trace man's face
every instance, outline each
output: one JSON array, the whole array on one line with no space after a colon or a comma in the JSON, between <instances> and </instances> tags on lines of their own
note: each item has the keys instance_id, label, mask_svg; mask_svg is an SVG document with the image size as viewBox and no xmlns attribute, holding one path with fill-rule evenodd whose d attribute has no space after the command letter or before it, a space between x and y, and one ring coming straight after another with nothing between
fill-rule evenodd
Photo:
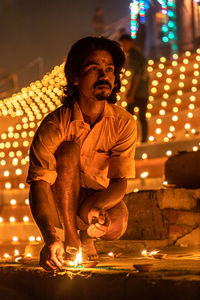
<instances>
[{"instance_id":1,"label":"man's face","mask_svg":"<svg viewBox=\"0 0 200 300\"><path fill-rule=\"evenodd\" d=\"M111 55L108 51L102 50L98 50L93 52L87 57L83 63L80 73L77 79L77 83L75 83L77 86L79 94L79 97L96 101L103 101L108 99L113 89L115 81L114 67L113 60Z\"/></svg>"}]
</instances>

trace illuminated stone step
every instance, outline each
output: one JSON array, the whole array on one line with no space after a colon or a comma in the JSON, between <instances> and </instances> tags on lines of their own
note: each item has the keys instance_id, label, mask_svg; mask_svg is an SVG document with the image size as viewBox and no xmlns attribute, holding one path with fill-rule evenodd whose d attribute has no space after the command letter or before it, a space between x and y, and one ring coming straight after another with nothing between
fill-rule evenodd
<instances>
[{"instance_id":1,"label":"illuminated stone step","mask_svg":"<svg viewBox=\"0 0 200 300\"><path fill-rule=\"evenodd\" d=\"M168 142L169 143L143 143L137 146L136 150L135 159L137 160L141 160L144 153L146 153L148 158L152 158L165 157L168 150L172 150L172 154L178 154L178 152L185 151L191 151L194 145L198 145L200 142L200 137L192 137L187 139Z\"/></svg>"},{"instance_id":2,"label":"illuminated stone step","mask_svg":"<svg viewBox=\"0 0 200 300\"><path fill-rule=\"evenodd\" d=\"M12 222L10 218L13 217L15 218L13 224L16 222L25 222L23 223L33 222L33 220L30 208L28 205L22 204L10 205L12 204L3 204L1 207L0 216L3 218L4 222L10 222L12 226Z\"/></svg>"},{"instance_id":3,"label":"illuminated stone step","mask_svg":"<svg viewBox=\"0 0 200 300\"><path fill-rule=\"evenodd\" d=\"M34 236L35 238L41 235L39 230L35 223L23 224L25 223L20 222L16 222L13 224L7 223L9 222L5 222L0 224L0 236L1 244L4 240L6 243L8 240L14 244L17 245L21 241L25 241L29 242L29 240L30 236ZM19 237L18 238L18 242L13 242L12 240L13 236Z\"/></svg>"},{"instance_id":4,"label":"illuminated stone step","mask_svg":"<svg viewBox=\"0 0 200 300\"><path fill-rule=\"evenodd\" d=\"M199 128L199 114L200 108L198 107L190 111L192 114L192 118L189 118L190 115L188 115L189 111L186 109L180 110L177 114L171 111L167 111L164 115L159 115L161 114L154 115L150 118L148 118L148 123L150 127L153 124L155 124L155 126L160 127L160 128L173 125L174 126L178 128L180 128L184 127L182 123L192 123L194 127L192 128ZM156 125L156 121L158 118L161 119L161 124ZM173 119L172 119L174 115L178 116L178 120L177 121L173 121ZM135 115L138 116L138 115L139 114Z\"/></svg>"},{"instance_id":5,"label":"illuminated stone step","mask_svg":"<svg viewBox=\"0 0 200 300\"><path fill-rule=\"evenodd\" d=\"M8 177L10 178L4 177L2 177L0 183L0 188L3 189L9 189L13 188L15 189L19 188L19 190L23 190L24 188L28 188L29 186L26 182L26 176L17 177L16 175L12 176L12 175ZM9 186L9 187L6 186L10 185ZM20 187L21 185L21 189Z\"/></svg>"},{"instance_id":6,"label":"illuminated stone step","mask_svg":"<svg viewBox=\"0 0 200 300\"><path fill-rule=\"evenodd\" d=\"M3 204L10 204L10 202L12 199L16 200L16 204L25 204L25 200L26 202L29 198L29 190L30 189L26 188L22 190L20 189L16 189L12 188L13 189L5 189L0 191L0 205Z\"/></svg>"},{"instance_id":7,"label":"illuminated stone step","mask_svg":"<svg viewBox=\"0 0 200 300\"><path fill-rule=\"evenodd\" d=\"M161 62L157 62L153 64L153 70L154 71L150 72L152 78L156 77L156 73L159 72L163 72L163 69L159 68L160 63L161 64L164 64L164 70L171 69L173 70L173 74L179 74L180 72L180 67L183 66L186 68L186 73L193 69L193 64L198 62L196 59L197 55L198 55L197 53L193 53L188 57L184 55L179 56L178 59L174 60L179 64L177 66L173 66L172 64L173 60L167 60L167 61L163 63ZM184 64L183 61L185 58L189 60L188 64Z\"/></svg>"},{"instance_id":8,"label":"illuminated stone step","mask_svg":"<svg viewBox=\"0 0 200 300\"><path fill-rule=\"evenodd\" d=\"M180 111L186 108L186 106L189 110L189 104L194 104L195 107L199 107L199 103L198 99L200 98L200 91L195 92L197 93L192 93L189 91L188 91L184 93L183 94L182 96L178 96L177 93L172 94L172 93L169 94L169 98L168 99L164 99L162 96L154 99L153 101L150 101L147 103L152 105L152 109L148 109L148 111L154 115L155 114L159 112L159 110L163 109L168 111L168 110L173 108L171 107L178 107L179 111ZM176 103L176 99L181 99L181 103ZM190 98L193 99L194 96L196 99L195 101L191 101ZM166 102L166 106L162 105L163 102Z\"/></svg>"},{"instance_id":9,"label":"illuminated stone step","mask_svg":"<svg viewBox=\"0 0 200 300\"><path fill-rule=\"evenodd\" d=\"M156 98L161 97L164 93L169 94L173 94L177 93L178 90L184 92L182 93L191 91L193 93L191 89L193 87L197 87L195 88L199 89L199 83L197 84L193 84L192 82L192 78L197 79L193 77L190 78L191 77L187 78L186 76L186 79L182 81L183 80L175 80L168 84L166 82L162 82L158 81L158 85L156 86L150 85L149 88L150 88L149 90L151 91L151 88L155 87L157 90L157 92L155 94L152 89L151 96L152 95ZM180 87L179 82L183 82L185 86L181 86ZM169 89L165 89L165 87L169 86ZM178 98L178 95L177 96Z\"/></svg>"}]
</instances>

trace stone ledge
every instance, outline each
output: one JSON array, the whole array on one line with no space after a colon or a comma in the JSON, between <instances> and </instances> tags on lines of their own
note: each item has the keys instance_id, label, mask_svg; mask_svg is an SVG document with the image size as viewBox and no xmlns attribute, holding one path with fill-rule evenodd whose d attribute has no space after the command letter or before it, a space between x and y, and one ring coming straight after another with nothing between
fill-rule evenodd
<instances>
[{"instance_id":1,"label":"stone ledge","mask_svg":"<svg viewBox=\"0 0 200 300\"><path fill-rule=\"evenodd\" d=\"M177 240L175 245L180 246L188 247L186 246L191 245L191 241L192 241L192 245L194 246L196 245L200 245L200 227L196 228L189 233L182 237Z\"/></svg>"},{"instance_id":2,"label":"stone ledge","mask_svg":"<svg viewBox=\"0 0 200 300\"><path fill-rule=\"evenodd\" d=\"M189 210L193 209L198 208L198 207L200 203L200 189L194 189L196 190L191 189L175 188L166 188L168 189L164 189L157 191L157 198L160 209L169 208L178 209Z\"/></svg>"},{"instance_id":3,"label":"stone ledge","mask_svg":"<svg viewBox=\"0 0 200 300\"><path fill-rule=\"evenodd\" d=\"M191 232L198 226L200 225L200 212L199 208L200 190L190 190L171 188L155 191L139 191L141 192L127 194L124 198L124 200L129 210L129 221L127 230L122 239L133 240L163 240L168 239L168 244L170 245L175 244L177 240ZM191 238L187 245L195 245L199 240L195 241Z\"/></svg>"},{"instance_id":4,"label":"stone ledge","mask_svg":"<svg viewBox=\"0 0 200 300\"><path fill-rule=\"evenodd\" d=\"M180 224L189 226L194 227L200 225L200 212L187 211L179 210L163 209L165 210L162 210L164 216L167 220L169 224Z\"/></svg>"}]
</instances>

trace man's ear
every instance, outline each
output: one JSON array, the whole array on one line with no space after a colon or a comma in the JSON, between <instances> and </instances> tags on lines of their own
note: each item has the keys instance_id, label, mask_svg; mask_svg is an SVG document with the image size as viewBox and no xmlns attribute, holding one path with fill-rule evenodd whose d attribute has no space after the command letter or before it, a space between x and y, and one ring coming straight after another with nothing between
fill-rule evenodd
<instances>
[{"instance_id":1,"label":"man's ear","mask_svg":"<svg viewBox=\"0 0 200 300\"><path fill-rule=\"evenodd\" d=\"M74 85L78 85L78 79L77 75L74 79L74 83L73 81Z\"/></svg>"}]
</instances>

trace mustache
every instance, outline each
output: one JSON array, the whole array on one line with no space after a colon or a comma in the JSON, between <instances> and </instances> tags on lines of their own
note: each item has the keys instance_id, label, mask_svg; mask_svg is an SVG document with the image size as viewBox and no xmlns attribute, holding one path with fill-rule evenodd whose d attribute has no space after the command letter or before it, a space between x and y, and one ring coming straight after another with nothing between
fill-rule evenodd
<instances>
[{"instance_id":1,"label":"mustache","mask_svg":"<svg viewBox=\"0 0 200 300\"><path fill-rule=\"evenodd\" d=\"M110 89L112 88L111 83L110 85L109 81L105 80L98 80L98 81L94 83L94 86L95 88L101 85L108 85Z\"/></svg>"}]
</instances>

